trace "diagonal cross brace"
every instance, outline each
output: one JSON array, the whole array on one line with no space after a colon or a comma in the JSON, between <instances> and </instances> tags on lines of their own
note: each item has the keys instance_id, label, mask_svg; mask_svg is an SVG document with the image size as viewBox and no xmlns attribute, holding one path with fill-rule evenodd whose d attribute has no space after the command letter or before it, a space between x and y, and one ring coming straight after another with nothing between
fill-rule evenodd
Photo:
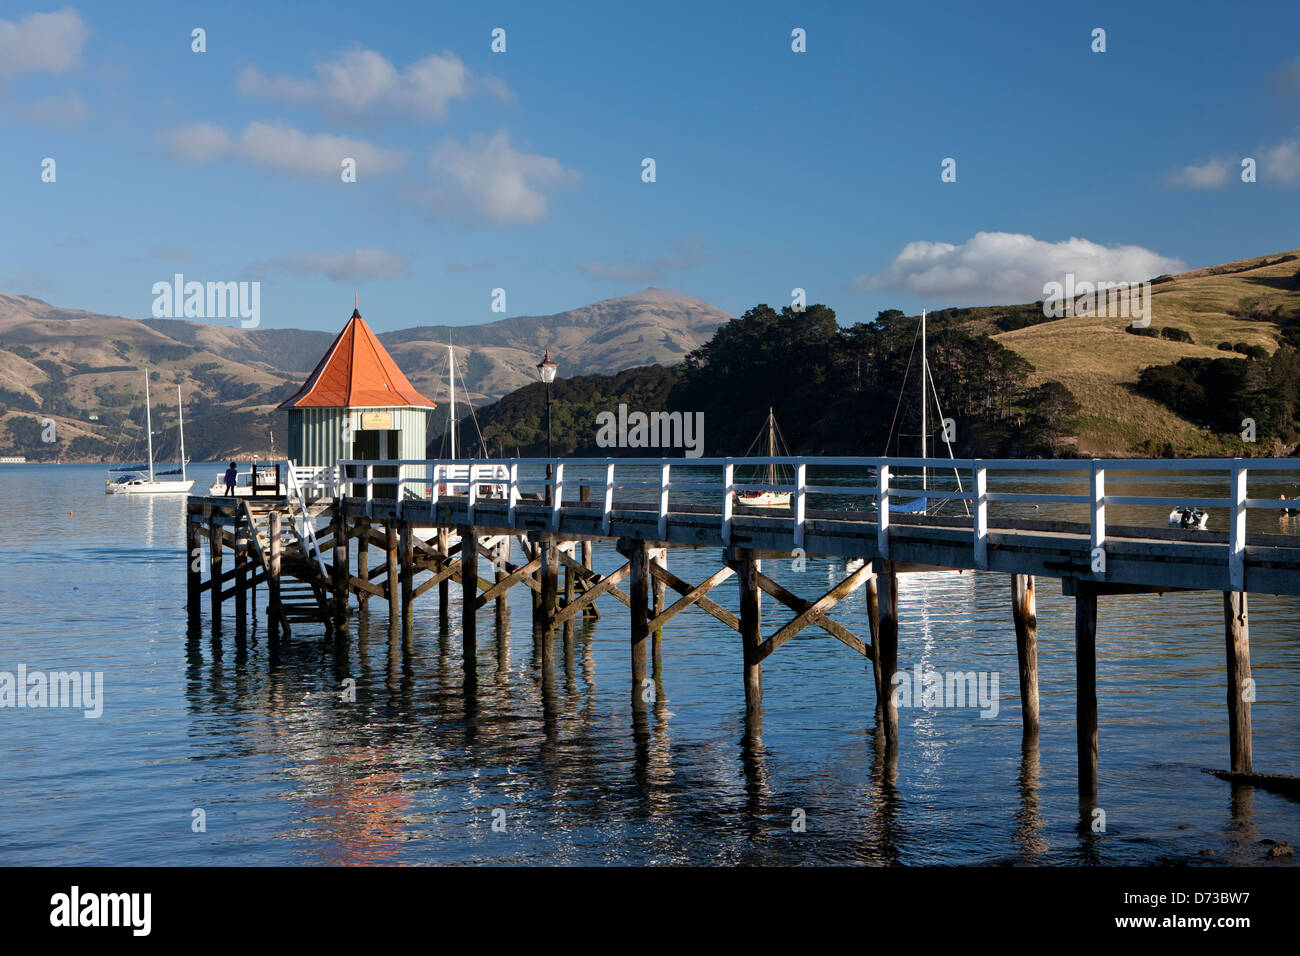
<instances>
[{"instance_id":1,"label":"diagonal cross brace","mask_svg":"<svg viewBox=\"0 0 1300 956\"><path fill-rule=\"evenodd\" d=\"M760 572L757 576L758 587L797 613L794 618L761 644L757 650L759 660L766 658L791 638L811 624L819 627L865 657L871 657L871 647L846 628L823 615L874 574L872 564L866 563L814 602L809 602L797 596Z\"/></svg>"},{"instance_id":2,"label":"diagonal cross brace","mask_svg":"<svg viewBox=\"0 0 1300 956\"><path fill-rule=\"evenodd\" d=\"M630 561L608 575L602 577L589 572L590 576L583 579L588 582L588 588L582 595L566 605L555 615L554 624L557 625L565 623L605 593L611 593L630 606L630 598L615 586L631 573ZM561 553L562 560L566 557Z\"/></svg>"},{"instance_id":3,"label":"diagonal cross brace","mask_svg":"<svg viewBox=\"0 0 1300 956\"><path fill-rule=\"evenodd\" d=\"M651 563L650 568L651 575L684 596L650 621L649 630L656 630L665 622L692 604L695 604L735 631L741 630L739 618L704 595L734 573L734 568L727 566L721 569L701 584L693 587L677 577L657 563Z\"/></svg>"}]
</instances>

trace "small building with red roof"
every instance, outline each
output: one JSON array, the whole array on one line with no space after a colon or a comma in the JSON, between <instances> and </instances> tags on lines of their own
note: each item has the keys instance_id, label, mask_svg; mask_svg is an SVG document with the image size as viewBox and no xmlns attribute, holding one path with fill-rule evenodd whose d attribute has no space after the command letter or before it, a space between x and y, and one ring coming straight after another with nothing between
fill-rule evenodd
<instances>
[{"instance_id":1,"label":"small building with red roof","mask_svg":"<svg viewBox=\"0 0 1300 956\"><path fill-rule=\"evenodd\" d=\"M299 391L278 407L288 411L288 453L295 466L333 468L341 460L425 460L428 418L437 404L419 392L406 378L356 308L351 317ZM423 496L423 482L412 483L405 494ZM375 478L395 475L395 468L375 469ZM375 497L392 497L395 487L386 494L377 485Z\"/></svg>"}]
</instances>

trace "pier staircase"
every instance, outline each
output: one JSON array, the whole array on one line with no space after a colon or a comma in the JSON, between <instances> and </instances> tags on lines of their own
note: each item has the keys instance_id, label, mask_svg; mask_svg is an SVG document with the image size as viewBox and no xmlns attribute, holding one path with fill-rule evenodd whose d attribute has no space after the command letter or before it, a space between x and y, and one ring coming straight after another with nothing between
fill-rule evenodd
<instances>
[{"instance_id":1,"label":"pier staircase","mask_svg":"<svg viewBox=\"0 0 1300 956\"><path fill-rule=\"evenodd\" d=\"M271 571L271 514L280 512L280 587L279 620L286 634L291 633L293 623L323 623L329 627L331 620L327 572L314 531L303 510L302 498L292 495L288 498L263 501L243 499L241 505L252 531L250 543L256 559L269 579Z\"/></svg>"}]
</instances>

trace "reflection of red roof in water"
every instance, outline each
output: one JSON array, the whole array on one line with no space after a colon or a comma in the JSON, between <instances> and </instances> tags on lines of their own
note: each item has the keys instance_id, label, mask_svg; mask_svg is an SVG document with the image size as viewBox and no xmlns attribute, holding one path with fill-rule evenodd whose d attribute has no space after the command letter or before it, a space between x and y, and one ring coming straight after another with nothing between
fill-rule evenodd
<instances>
[{"instance_id":1,"label":"reflection of red roof in water","mask_svg":"<svg viewBox=\"0 0 1300 956\"><path fill-rule=\"evenodd\" d=\"M352 316L301 389L292 397L281 404L279 408L308 407L375 407L408 406L436 407L436 403L419 393L404 375L355 308Z\"/></svg>"}]
</instances>

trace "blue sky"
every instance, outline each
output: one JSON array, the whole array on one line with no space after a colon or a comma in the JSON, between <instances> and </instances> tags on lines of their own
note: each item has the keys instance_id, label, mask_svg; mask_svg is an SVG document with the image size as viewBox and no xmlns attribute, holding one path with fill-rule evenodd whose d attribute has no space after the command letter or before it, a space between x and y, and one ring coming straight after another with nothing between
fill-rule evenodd
<instances>
[{"instance_id":1,"label":"blue sky","mask_svg":"<svg viewBox=\"0 0 1300 956\"><path fill-rule=\"evenodd\" d=\"M158 280L261 281L262 328L337 329L348 316L354 291L376 329L493 321L492 289L506 289L506 315L548 314L652 286L682 291L736 315L758 302L787 305L796 286L851 324L882 310L1031 300L1065 272L1117 281L1300 247L1300 4L1279 3L907 4L371 4L301 5L118 3L59 7L0 3L0 291L34 295L62 306L146 318ZM340 157L357 158L357 182L340 181ZM1241 183L1241 158L1256 159L1258 182ZM206 30L206 53L191 52L193 27ZM492 29L506 30L506 52L491 52ZM941 182L943 159L956 159L956 182ZM792 29L806 30L806 52L792 52ZM56 160L56 182L41 182L44 158ZM655 159L656 182L642 182L643 158ZM1106 30L1106 53L1091 52L1096 27Z\"/></svg>"}]
</instances>

